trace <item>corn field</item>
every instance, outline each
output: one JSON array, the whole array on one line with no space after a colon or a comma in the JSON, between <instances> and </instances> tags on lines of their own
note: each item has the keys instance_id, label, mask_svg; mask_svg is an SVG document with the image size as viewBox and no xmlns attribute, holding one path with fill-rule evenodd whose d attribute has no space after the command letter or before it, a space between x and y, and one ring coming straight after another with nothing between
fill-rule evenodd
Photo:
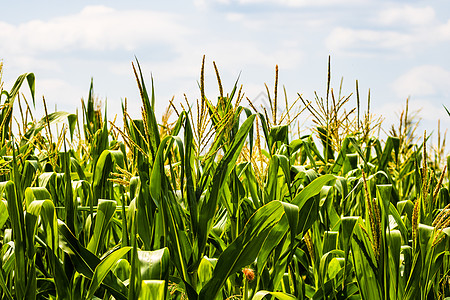
<instances>
[{"instance_id":1,"label":"corn field","mask_svg":"<svg viewBox=\"0 0 450 300\"><path fill-rule=\"evenodd\" d=\"M383 140L379 136L382 121L370 113L370 95L366 111L362 111L357 83L355 95L344 96L332 90L328 76L326 95L309 100L300 95L291 105L278 89L278 68L273 89L266 85L269 108L259 108L246 98L238 81L227 93L223 89L218 69L214 64L220 94L213 99L205 96L204 59L199 79L200 97L197 101L172 102L159 123L156 118L153 80L147 85L137 60L132 66L142 101L142 118L133 119L127 109L127 100L123 101L121 121L109 120L106 110L99 105L91 82L88 98L81 101L81 113L48 112L45 101L35 100L35 75L31 73L20 75L10 90L4 90L1 82L0 115L0 299L254 299L450 299L450 213L449 178L446 168L450 160L445 153L445 137L439 133L438 146L431 146L429 134L419 133L407 105L397 125L391 127ZM299 125L306 115L312 115L313 125L307 134L300 135ZM33 112L37 105L44 105L45 115L35 119ZM20 91L32 94L28 100Z\"/></svg>"}]
</instances>

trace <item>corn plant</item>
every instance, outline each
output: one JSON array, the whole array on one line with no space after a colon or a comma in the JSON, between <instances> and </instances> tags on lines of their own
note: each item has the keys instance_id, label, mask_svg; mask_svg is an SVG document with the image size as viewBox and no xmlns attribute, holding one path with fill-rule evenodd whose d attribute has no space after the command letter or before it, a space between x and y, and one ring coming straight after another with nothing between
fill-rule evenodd
<instances>
[{"instance_id":1,"label":"corn plant","mask_svg":"<svg viewBox=\"0 0 450 300\"><path fill-rule=\"evenodd\" d=\"M206 95L204 75L206 64L203 57L200 75L198 100L185 99L178 105L172 100L160 123L155 114L156 93L152 77L148 86L138 60L131 65L142 103L141 118L131 118L126 99L122 104L122 124L109 120L107 112L95 95L92 79L87 99L81 103L81 113L49 112L43 98L45 115L35 120L32 109L41 102L34 100L35 76L31 73L21 75L9 91L1 89L0 196L0 299L390 299L444 299L450 296L450 212L449 179L445 157L445 137L435 150L428 145L430 137L425 132L422 139L416 133L416 125L406 106L398 127L393 126L385 141L377 136L382 120L370 113L370 92L366 112L361 111L359 91L356 83L356 105L351 107L352 95L341 95L342 80L338 95L332 90L329 62L326 96L315 95L314 102L299 96L290 105L284 89L284 110L281 114L277 66L273 90L266 86L270 109L255 107L250 100L245 108L243 87L237 81L226 94L217 65L213 63L219 89L217 100ZM308 134L300 135L297 126L304 114L312 114L313 125ZM30 90L32 106L19 91Z\"/></svg>"}]
</instances>

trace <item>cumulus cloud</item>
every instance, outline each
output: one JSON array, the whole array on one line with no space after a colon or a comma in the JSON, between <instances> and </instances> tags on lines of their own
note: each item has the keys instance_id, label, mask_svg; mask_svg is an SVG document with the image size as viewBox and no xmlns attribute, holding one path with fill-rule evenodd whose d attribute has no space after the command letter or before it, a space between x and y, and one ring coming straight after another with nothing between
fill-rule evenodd
<instances>
[{"instance_id":1,"label":"cumulus cloud","mask_svg":"<svg viewBox=\"0 0 450 300\"><path fill-rule=\"evenodd\" d=\"M194 54L201 58L203 54L211 54L215 59L242 65L255 63L259 64L272 65L284 62L288 65L295 67L301 58L301 52L297 50L298 46L278 40L278 50L256 40L247 40L246 36L234 35L231 40L228 36L218 37L222 29L213 26L199 27L193 23L189 23L179 14L142 10L125 10L121 11L105 6L88 6L78 13L45 20L34 20L16 25L0 22L0 53L6 57L14 57L18 60L15 64L28 65L46 61L42 58L36 59L41 54L51 55L56 52L60 55L72 51L78 55L82 50L91 55L108 51L141 51L150 47L165 47L165 53L172 52L170 62L179 63L180 58L191 61ZM225 20L232 22L245 19L242 14L224 15ZM54 70L59 67L54 63L48 66ZM202 5L201 1L197 1L197 5Z\"/></svg>"},{"instance_id":2,"label":"cumulus cloud","mask_svg":"<svg viewBox=\"0 0 450 300\"><path fill-rule=\"evenodd\" d=\"M437 96L450 97L450 71L447 70L439 66L433 65L421 65L410 70L398 78L393 84L393 88L398 95L403 97L409 95L420 97L433 96Z\"/></svg>"},{"instance_id":3,"label":"cumulus cloud","mask_svg":"<svg viewBox=\"0 0 450 300\"><path fill-rule=\"evenodd\" d=\"M235 1L227 0L216 0L213 2L224 4L229 4L252 5L261 5L259 4L268 5L272 5L284 7L291 7L326 6L330 6L348 4L355 4L366 3L370 0L233 0ZM206 5L206 0L193 0L198 6L202 6Z\"/></svg>"},{"instance_id":4,"label":"cumulus cloud","mask_svg":"<svg viewBox=\"0 0 450 300\"><path fill-rule=\"evenodd\" d=\"M51 91L50 95L47 93L46 97L50 98L54 101L62 104L67 101L67 95L75 95L73 100L79 101L78 95L82 95L86 93L86 90L79 90L75 88L70 84L64 80L59 78L44 78L39 80L39 84L37 88L36 94L40 95L44 94L44 91Z\"/></svg>"},{"instance_id":5,"label":"cumulus cloud","mask_svg":"<svg viewBox=\"0 0 450 300\"><path fill-rule=\"evenodd\" d=\"M408 107L409 115L410 117L415 116L417 122L420 120L422 125L427 125L426 127L434 129L437 124L438 120L441 120L441 128L449 128L450 122L447 114L441 104L431 100L423 98L420 99L410 99ZM405 101L391 101L391 102L382 104L374 108L373 110L376 115L383 116L384 120L383 123L385 129L388 129L390 125L398 125L401 112L405 110ZM419 132L427 128L423 128L417 132Z\"/></svg>"},{"instance_id":6,"label":"cumulus cloud","mask_svg":"<svg viewBox=\"0 0 450 300\"><path fill-rule=\"evenodd\" d=\"M411 113L417 112L422 124L429 128L434 128L437 124L437 120L441 120L441 126L448 129L450 125L450 120L442 105L447 105L450 97L450 71L435 65L423 65L411 69L394 81L392 87L397 96L397 99L405 99L410 96L409 107ZM405 101L393 100L376 107L376 113L383 114L386 118L385 124L398 124L398 116L404 108Z\"/></svg>"},{"instance_id":7,"label":"cumulus cloud","mask_svg":"<svg viewBox=\"0 0 450 300\"><path fill-rule=\"evenodd\" d=\"M382 10L376 14L376 18L372 21L384 25L398 25L402 26L415 25L424 25L432 23L435 19L435 12L433 8L429 6L423 7L416 7L409 5L402 5L391 7Z\"/></svg>"},{"instance_id":8,"label":"cumulus cloud","mask_svg":"<svg viewBox=\"0 0 450 300\"><path fill-rule=\"evenodd\" d=\"M30 72L30 70L34 70L38 69L53 72L61 72L61 67L55 60L49 59L38 58L27 55L19 54L14 55L10 55L3 58L4 63L6 67L4 71L6 72L10 72L10 66L14 66L14 69L18 70L23 73L26 72Z\"/></svg>"},{"instance_id":9,"label":"cumulus cloud","mask_svg":"<svg viewBox=\"0 0 450 300\"><path fill-rule=\"evenodd\" d=\"M444 24L442 24L437 27L436 32L436 38L441 41L449 41L450 39L450 20L449 20Z\"/></svg>"},{"instance_id":10,"label":"cumulus cloud","mask_svg":"<svg viewBox=\"0 0 450 300\"><path fill-rule=\"evenodd\" d=\"M287 68L296 68L303 58L303 53L294 46L281 42L278 49L265 49L257 43L250 41L243 41L236 43L228 42L224 41L224 42L213 44L208 44L205 48L207 52L206 54L210 53L214 58L216 60L220 62L226 62L229 67L231 65L237 68L241 68L246 66L253 65L263 66L273 68L277 63ZM224 47L226 47L227 51L223 51Z\"/></svg>"},{"instance_id":11,"label":"cumulus cloud","mask_svg":"<svg viewBox=\"0 0 450 300\"><path fill-rule=\"evenodd\" d=\"M138 95L130 64L134 53L138 56L147 81L151 71L154 75L158 99L164 99L156 105L165 106L174 93L182 100L185 92L190 100L198 96L196 81L199 77L202 55L207 55L206 73L208 85L212 90L206 95L217 95L215 74L210 61L216 61L225 87L233 85L238 74L242 71L240 80L251 99L265 90L263 83L272 80L275 64L279 64L281 83L286 73L295 78L302 72L314 73L307 68L317 68L312 62L320 59L324 61L329 52L345 63L348 57L354 60L355 54L374 56L373 60L364 61L368 70L385 59L384 53L415 53L426 46L434 50L436 45L450 41L450 21L437 19L439 8L422 7L393 3L378 5L371 0L297 0L194 0L194 9L181 12L138 10L118 10L105 6L88 6L81 11L50 19L37 19L19 24L0 22L0 55L4 56L7 69L20 65L25 72L32 71L37 74L37 84L49 102L53 99L58 100L69 94L78 99L86 93L86 86L90 76L106 78L105 91L117 97ZM449 78L448 70L434 66L423 66L398 78L393 87L401 99L433 96L432 100L449 91L443 82ZM397 71L394 66L386 71L390 76L378 76L396 78ZM313 85L310 74L303 84L309 88ZM291 78L286 88L291 88L300 81ZM65 72L79 75L64 78ZM50 79L56 77L63 78L66 82ZM432 116L439 108L426 113ZM96 86L100 92L102 86L95 81ZM36 69L47 71L43 76ZM355 5L342 7L342 3ZM131 92L124 89L130 87Z\"/></svg>"},{"instance_id":12,"label":"cumulus cloud","mask_svg":"<svg viewBox=\"0 0 450 300\"><path fill-rule=\"evenodd\" d=\"M326 40L326 44L329 49L340 51L358 52L361 53L366 52L370 53L374 49L384 50L397 49L404 51L411 48L410 44L414 42L414 37L408 34L394 31L388 31L368 30L340 27L334 28Z\"/></svg>"},{"instance_id":13,"label":"cumulus cloud","mask_svg":"<svg viewBox=\"0 0 450 300\"><path fill-rule=\"evenodd\" d=\"M373 56L379 54L378 51L386 51L392 54L412 54L434 44L441 42L450 41L450 35L447 39L437 33L442 28L438 27L419 29L415 31L407 31L388 29L357 29L345 27L337 27L330 32L329 36L325 39L325 43L328 49L342 53L356 54Z\"/></svg>"},{"instance_id":14,"label":"cumulus cloud","mask_svg":"<svg viewBox=\"0 0 450 300\"><path fill-rule=\"evenodd\" d=\"M441 42L446 42L450 41L450 19L445 23L439 22L434 9L431 6L419 7L403 4L405 5L397 5L382 9L375 13L364 26L367 28L344 27L344 26L337 27L331 31L325 41L326 46L331 50L343 53L374 55L378 51L388 51L395 54L411 54Z\"/></svg>"},{"instance_id":15,"label":"cumulus cloud","mask_svg":"<svg viewBox=\"0 0 450 300\"><path fill-rule=\"evenodd\" d=\"M5 53L35 53L51 51L88 50L102 51L107 50L132 50L141 45L158 42L165 42L170 43L186 33L187 29L181 25L176 15L161 12L129 10L121 11L104 6L87 6L80 12L76 14L54 18L46 21L34 20L15 26L4 22L0 22L0 52Z\"/></svg>"}]
</instances>

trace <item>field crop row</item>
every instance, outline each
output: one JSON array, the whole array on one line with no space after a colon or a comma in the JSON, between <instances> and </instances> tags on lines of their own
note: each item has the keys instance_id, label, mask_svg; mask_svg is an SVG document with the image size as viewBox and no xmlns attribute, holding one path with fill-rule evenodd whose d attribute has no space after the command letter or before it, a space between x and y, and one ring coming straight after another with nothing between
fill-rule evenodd
<instances>
[{"instance_id":1,"label":"field crop row","mask_svg":"<svg viewBox=\"0 0 450 300\"><path fill-rule=\"evenodd\" d=\"M59 111L49 113L44 100L45 116L33 118L34 98L35 76L31 73L21 75L9 92L1 87L0 110L0 299L308 299L443 299L450 296L450 211L449 180L445 167L450 161L441 144L435 149L426 144L430 136L415 133L415 124L406 110L384 141L375 135L382 124L368 110L362 112L358 90L354 106L353 98L335 94L328 83L326 96L309 101L300 95L293 105L278 97L278 69L273 92L266 88L270 109L259 108L247 101L237 81L229 93L224 92L216 65L219 94L214 102L205 95L203 62L200 81L200 97L196 102L171 105L159 124L154 112L155 102L153 83L147 88L138 61L132 65L142 102L142 117L134 120L128 112L126 100L122 105L122 123L108 121L106 111L96 104L92 83L87 100L82 101L82 115ZM312 115L314 125L308 133L300 136L296 124L306 114ZM31 91L31 99L24 98L20 90Z\"/></svg>"}]
</instances>

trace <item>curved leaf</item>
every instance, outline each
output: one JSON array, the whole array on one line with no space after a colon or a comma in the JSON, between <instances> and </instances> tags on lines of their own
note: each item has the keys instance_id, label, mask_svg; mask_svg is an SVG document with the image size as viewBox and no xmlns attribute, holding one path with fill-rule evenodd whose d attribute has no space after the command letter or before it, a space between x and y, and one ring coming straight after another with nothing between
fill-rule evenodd
<instances>
[{"instance_id":1,"label":"curved leaf","mask_svg":"<svg viewBox=\"0 0 450 300\"><path fill-rule=\"evenodd\" d=\"M264 298L265 296L270 295L280 300L293 300L297 299L297 298L291 295L281 292L273 292L261 290L256 293L252 299L253 300L260 300Z\"/></svg>"},{"instance_id":2,"label":"curved leaf","mask_svg":"<svg viewBox=\"0 0 450 300\"><path fill-rule=\"evenodd\" d=\"M262 245L272 229L280 220L284 214L284 209L282 203L278 201L272 201L256 211L244 228L242 233L223 251L218 260L211 279L201 290L199 296L199 300L214 299L228 277L242 268L252 263L258 255Z\"/></svg>"},{"instance_id":3,"label":"curved leaf","mask_svg":"<svg viewBox=\"0 0 450 300\"><path fill-rule=\"evenodd\" d=\"M98 264L95 269L90 283L88 295L87 299L91 299L97 289L98 289L108 273L120 258L122 257L132 249L132 247L124 247L116 250L111 253Z\"/></svg>"}]
</instances>

